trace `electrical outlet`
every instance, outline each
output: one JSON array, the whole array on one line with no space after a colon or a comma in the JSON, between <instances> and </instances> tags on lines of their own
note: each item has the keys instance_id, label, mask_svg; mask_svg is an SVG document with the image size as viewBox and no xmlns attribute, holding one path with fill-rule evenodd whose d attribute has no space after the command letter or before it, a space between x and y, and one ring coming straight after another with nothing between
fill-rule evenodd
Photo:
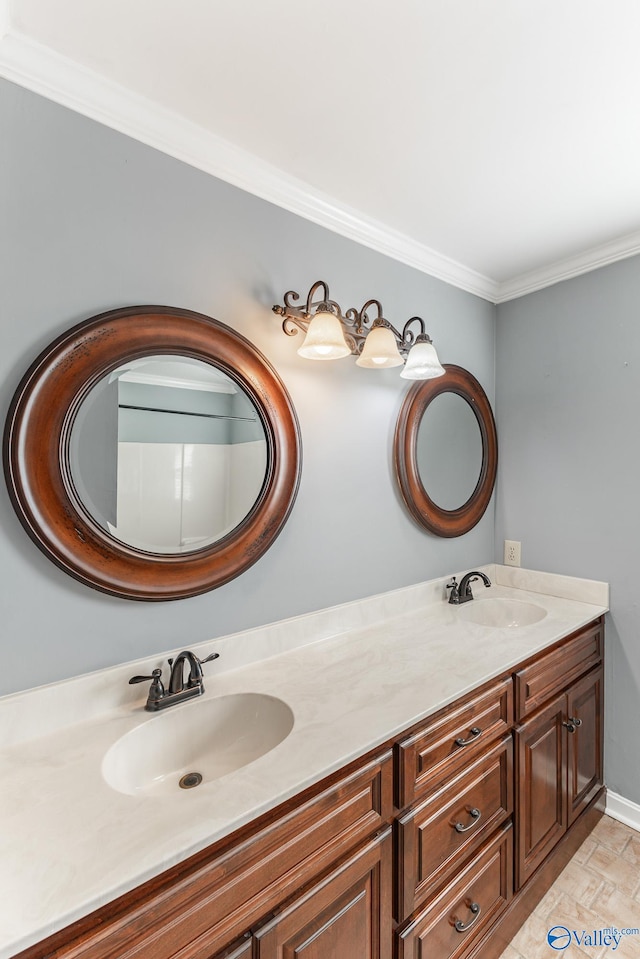
<instances>
[{"instance_id":1,"label":"electrical outlet","mask_svg":"<svg viewBox=\"0 0 640 959\"><path fill-rule=\"evenodd\" d=\"M518 541L504 540L504 565L516 567L521 567L521 543Z\"/></svg>"}]
</instances>

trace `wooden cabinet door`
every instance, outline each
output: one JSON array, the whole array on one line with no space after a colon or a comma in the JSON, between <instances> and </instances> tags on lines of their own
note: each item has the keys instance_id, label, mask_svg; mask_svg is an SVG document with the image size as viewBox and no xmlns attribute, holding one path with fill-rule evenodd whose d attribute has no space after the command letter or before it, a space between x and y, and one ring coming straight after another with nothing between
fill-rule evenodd
<instances>
[{"instance_id":1,"label":"wooden cabinet door","mask_svg":"<svg viewBox=\"0 0 640 959\"><path fill-rule=\"evenodd\" d=\"M247 937L231 946L222 952L217 953L210 959L252 959L252 943L250 933L247 933Z\"/></svg>"},{"instance_id":2,"label":"wooden cabinet door","mask_svg":"<svg viewBox=\"0 0 640 959\"><path fill-rule=\"evenodd\" d=\"M566 744L567 732L564 725L566 697L561 694L536 716L517 730L517 819L518 825L516 868L516 888L520 888L555 845L567 829L566 776Z\"/></svg>"},{"instance_id":3,"label":"wooden cabinet door","mask_svg":"<svg viewBox=\"0 0 640 959\"><path fill-rule=\"evenodd\" d=\"M392 850L391 827L355 852L339 866L284 908L254 935L254 959L391 959L392 947L391 912Z\"/></svg>"},{"instance_id":4,"label":"wooden cabinet door","mask_svg":"<svg viewBox=\"0 0 640 959\"><path fill-rule=\"evenodd\" d=\"M567 717L570 724L567 737L568 795L568 824L571 825L598 792L603 782L603 670L601 666L573 685L567 693Z\"/></svg>"}]
</instances>

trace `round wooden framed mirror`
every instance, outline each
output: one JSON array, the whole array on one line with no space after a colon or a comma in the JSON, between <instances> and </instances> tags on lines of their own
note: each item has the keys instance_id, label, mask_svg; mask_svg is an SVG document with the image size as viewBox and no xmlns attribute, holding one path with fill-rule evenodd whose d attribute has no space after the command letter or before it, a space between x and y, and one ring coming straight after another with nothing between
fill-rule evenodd
<instances>
[{"instance_id":1,"label":"round wooden framed mirror","mask_svg":"<svg viewBox=\"0 0 640 959\"><path fill-rule=\"evenodd\" d=\"M494 487L497 469L497 433L491 405L481 385L473 375L461 367L445 363L445 375L431 380L416 382L408 391L399 414L394 439L394 462L397 479L404 501L415 520L428 531L443 537L455 537L466 533L478 523L488 506Z\"/></svg>"},{"instance_id":2,"label":"round wooden framed mirror","mask_svg":"<svg viewBox=\"0 0 640 959\"><path fill-rule=\"evenodd\" d=\"M5 428L4 449L5 475L12 502L26 531L43 552L66 572L95 589L129 599L159 601L191 597L224 584L252 565L271 545L289 516L298 490L301 466L301 442L297 417L286 388L265 357L244 337L210 317L182 309L141 305L107 312L77 325L48 346L28 370L13 398Z\"/></svg>"}]
</instances>

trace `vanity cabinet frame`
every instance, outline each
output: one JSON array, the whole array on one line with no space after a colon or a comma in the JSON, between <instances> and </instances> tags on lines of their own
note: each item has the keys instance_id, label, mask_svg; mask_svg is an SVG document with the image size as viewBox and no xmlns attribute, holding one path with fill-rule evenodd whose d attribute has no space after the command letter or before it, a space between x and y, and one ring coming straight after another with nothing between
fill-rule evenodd
<instances>
[{"instance_id":1,"label":"vanity cabinet frame","mask_svg":"<svg viewBox=\"0 0 640 959\"><path fill-rule=\"evenodd\" d=\"M432 954L441 959L496 959L603 814L603 621L602 617L447 706L244 827L104 907L20 953L15 959L302 959L412 959ZM526 822L537 802L535 763L538 756L556 769L555 785L546 794L548 829L535 837ZM582 720L572 733L566 726L571 717Z\"/></svg>"}]
</instances>

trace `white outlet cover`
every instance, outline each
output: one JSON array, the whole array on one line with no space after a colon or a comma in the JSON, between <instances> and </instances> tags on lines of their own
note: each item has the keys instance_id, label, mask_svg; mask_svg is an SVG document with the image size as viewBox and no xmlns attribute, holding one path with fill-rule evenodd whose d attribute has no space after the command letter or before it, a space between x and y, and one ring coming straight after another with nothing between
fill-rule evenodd
<instances>
[{"instance_id":1,"label":"white outlet cover","mask_svg":"<svg viewBox=\"0 0 640 959\"><path fill-rule=\"evenodd\" d=\"M521 543L518 541L504 540L504 565L515 567L521 567Z\"/></svg>"}]
</instances>

